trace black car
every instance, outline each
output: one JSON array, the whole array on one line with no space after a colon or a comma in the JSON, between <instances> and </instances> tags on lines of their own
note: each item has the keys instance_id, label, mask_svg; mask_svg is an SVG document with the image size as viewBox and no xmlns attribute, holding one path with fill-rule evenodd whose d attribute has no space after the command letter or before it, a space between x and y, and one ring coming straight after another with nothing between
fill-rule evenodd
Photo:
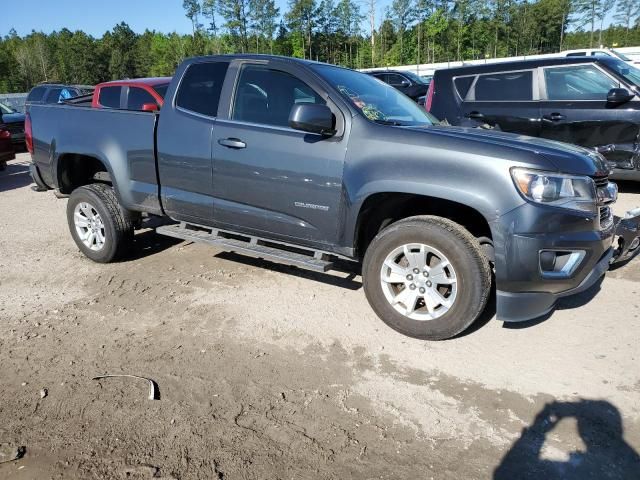
<instances>
[{"instance_id":1,"label":"black car","mask_svg":"<svg viewBox=\"0 0 640 480\"><path fill-rule=\"evenodd\" d=\"M92 93L95 88L88 86L73 85L52 83L41 84L33 88L28 95L25 104L25 111L28 112L32 104L53 104L60 103L64 100Z\"/></svg>"},{"instance_id":2,"label":"black car","mask_svg":"<svg viewBox=\"0 0 640 480\"><path fill-rule=\"evenodd\" d=\"M640 180L640 70L615 58L601 56L584 58L550 58L436 70L431 91L426 101L427 109L438 119L457 126L484 126L505 131L566 142L590 148L602 153L615 169L614 177Z\"/></svg>"},{"instance_id":3,"label":"black car","mask_svg":"<svg viewBox=\"0 0 640 480\"><path fill-rule=\"evenodd\" d=\"M0 124L4 124L4 128L10 132L11 136L11 140L14 146L20 145L20 146L24 145L25 137L24 127L25 119L25 114L21 113L10 107L0 102Z\"/></svg>"},{"instance_id":4,"label":"black car","mask_svg":"<svg viewBox=\"0 0 640 480\"><path fill-rule=\"evenodd\" d=\"M376 71L366 72L390 85L416 101L421 97L426 95L429 86L429 82L423 78L409 71L402 71L389 70L385 71Z\"/></svg>"}]
</instances>

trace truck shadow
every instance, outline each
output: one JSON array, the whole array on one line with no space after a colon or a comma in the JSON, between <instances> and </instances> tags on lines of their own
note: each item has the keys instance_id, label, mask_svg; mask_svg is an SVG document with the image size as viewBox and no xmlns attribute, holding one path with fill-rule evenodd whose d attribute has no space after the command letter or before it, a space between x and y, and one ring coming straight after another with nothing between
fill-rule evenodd
<instances>
[{"instance_id":1,"label":"truck shadow","mask_svg":"<svg viewBox=\"0 0 640 480\"><path fill-rule=\"evenodd\" d=\"M262 269L267 269L275 272L282 273L318 282L351 290L359 290L362 286L362 282L356 279L361 274L359 265L352 262L342 261L335 261L334 268L330 273L324 273L316 272L295 267L276 263L257 258L250 257L227 251L219 253L214 257Z\"/></svg>"},{"instance_id":2,"label":"truck shadow","mask_svg":"<svg viewBox=\"0 0 640 480\"><path fill-rule=\"evenodd\" d=\"M21 188L29 185L33 182L29 173L28 164L23 162L17 162L8 162L6 169L4 171L0 171L0 192Z\"/></svg>"},{"instance_id":3,"label":"truck shadow","mask_svg":"<svg viewBox=\"0 0 640 480\"><path fill-rule=\"evenodd\" d=\"M572 402L564 402L554 401L546 404L536 417L532 425L523 429L520 436L505 455L493 475L494 480L529 479L562 480L576 480L610 478L629 479L638 479L640 474L640 456L623 438L624 431L621 413L614 405L607 401L601 400L580 399ZM576 431L568 431L566 427L554 431L561 421L567 419L575 419ZM576 443L582 443L584 447L576 448Z\"/></svg>"},{"instance_id":4,"label":"truck shadow","mask_svg":"<svg viewBox=\"0 0 640 480\"><path fill-rule=\"evenodd\" d=\"M122 259L123 262L134 261L159 253L172 247L182 242L182 240L162 235L158 235L152 228L151 230L140 231L136 233L132 247L126 256Z\"/></svg>"}]
</instances>

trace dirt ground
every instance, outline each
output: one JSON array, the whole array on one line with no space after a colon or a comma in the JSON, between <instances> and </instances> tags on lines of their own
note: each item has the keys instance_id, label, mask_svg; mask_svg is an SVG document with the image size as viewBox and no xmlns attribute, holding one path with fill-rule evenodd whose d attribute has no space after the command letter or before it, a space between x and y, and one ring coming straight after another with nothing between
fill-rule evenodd
<instances>
[{"instance_id":1,"label":"dirt ground","mask_svg":"<svg viewBox=\"0 0 640 480\"><path fill-rule=\"evenodd\" d=\"M548 319L508 328L488 315L457 339L433 343L406 338L389 329L369 310L358 277L346 273L316 274L157 236L152 230L138 232L132 255L120 264L98 265L81 256L67 232L64 200L30 190L27 155L21 154L0 177L0 462L13 457L13 449L25 447L24 458L0 463L0 479L82 478L249 479L601 479L640 479L640 299L640 259L607 274L604 281L582 296L565 300ZM149 400L147 382L129 378L91 379L100 374L132 374L153 378L159 387L159 400ZM617 212L640 204L640 188L625 183Z\"/></svg>"}]
</instances>

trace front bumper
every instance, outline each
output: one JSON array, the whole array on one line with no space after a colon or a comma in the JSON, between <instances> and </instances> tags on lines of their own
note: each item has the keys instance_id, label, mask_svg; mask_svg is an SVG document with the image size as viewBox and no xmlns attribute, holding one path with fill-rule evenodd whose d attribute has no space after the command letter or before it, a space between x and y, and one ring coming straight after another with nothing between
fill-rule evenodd
<instances>
[{"instance_id":1,"label":"front bumper","mask_svg":"<svg viewBox=\"0 0 640 480\"><path fill-rule=\"evenodd\" d=\"M628 261L640 252L640 208L630 212L623 218L615 217L612 225L605 230L584 232L572 231L571 220L567 222L566 229L560 234L544 233L525 235L511 234L512 241L506 243L506 248L502 259L503 265L496 264L497 293L496 298L497 319L512 322L526 321L540 317L550 312L559 299L585 291L597 282L612 265ZM556 279L544 278L540 270L538 256L540 251L547 249L570 250L582 250L586 253L580 267L568 278ZM555 227L561 231L562 222L558 219ZM506 273L498 274L501 265ZM525 211L530 213L530 207L526 206ZM495 258L500 261L498 254ZM515 214L522 215L522 211Z\"/></svg>"}]
</instances>

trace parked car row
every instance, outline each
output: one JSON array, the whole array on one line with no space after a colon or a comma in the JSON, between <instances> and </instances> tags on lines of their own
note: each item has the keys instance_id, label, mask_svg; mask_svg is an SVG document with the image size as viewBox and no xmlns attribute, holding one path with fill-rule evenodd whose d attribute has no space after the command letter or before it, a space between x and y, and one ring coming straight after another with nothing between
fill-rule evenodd
<instances>
[{"instance_id":1,"label":"parked car row","mask_svg":"<svg viewBox=\"0 0 640 480\"><path fill-rule=\"evenodd\" d=\"M77 105L88 103L95 108L104 108L146 111L156 111L162 107L164 96L170 83L171 77L156 77L114 81L101 83L94 87L54 83L41 84L33 88L27 96L24 110L28 113L33 105L55 104L71 102ZM19 112L10 106L0 103L0 123L3 129L3 136L9 134L14 148L18 150L25 148L25 114Z\"/></svg>"},{"instance_id":2,"label":"parked car row","mask_svg":"<svg viewBox=\"0 0 640 480\"><path fill-rule=\"evenodd\" d=\"M25 104L25 112L28 113L32 105L53 104L61 103L65 100L89 94L93 92L93 87L89 86L72 85L55 83L43 83L33 88L28 95Z\"/></svg>"},{"instance_id":3,"label":"parked car row","mask_svg":"<svg viewBox=\"0 0 640 480\"><path fill-rule=\"evenodd\" d=\"M0 123L4 126L5 130L9 132L13 146L18 148L24 145L25 134L24 130L25 114L19 112L5 104L0 103Z\"/></svg>"}]
</instances>

